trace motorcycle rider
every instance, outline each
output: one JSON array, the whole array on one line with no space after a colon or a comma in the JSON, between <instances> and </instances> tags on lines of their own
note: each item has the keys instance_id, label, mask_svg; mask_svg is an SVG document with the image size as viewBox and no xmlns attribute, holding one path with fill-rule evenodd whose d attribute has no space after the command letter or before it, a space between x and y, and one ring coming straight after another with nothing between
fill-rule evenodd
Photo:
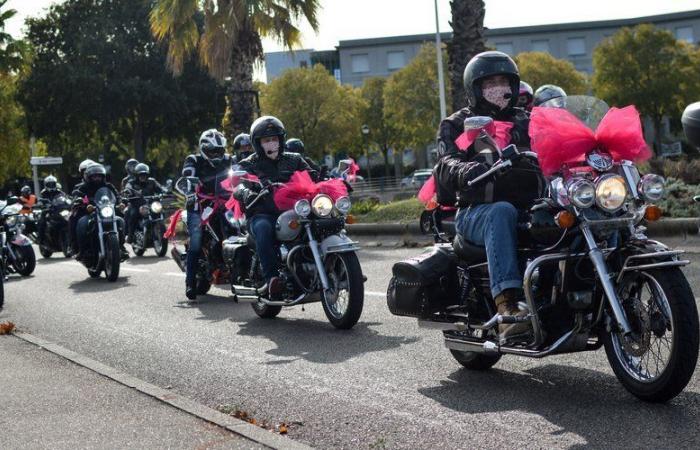
<instances>
[{"instance_id":1,"label":"motorcycle rider","mask_svg":"<svg viewBox=\"0 0 700 450\"><path fill-rule=\"evenodd\" d=\"M301 155L285 151L286 130L282 122L277 118L270 116L259 117L252 125L250 135L255 153L239 163L241 169L258 177L263 184L288 182L291 176L298 171L308 171L314 180L316 175ZM266 195L250 208L245 211L250 231L256 243L256 252L259 257L266 283L262 290L273 296L280 296L284 287L282 281L279 277L277 251L275 241L275 225L279 212L271 195ZM243 205L249 204L259 193L258 186L243 182L238 186L234 195Z\"/></svg>"},{"instance_id":2,"label":"motorcycle rider","mask_svg":"<svg viewBox=\"0 0 700 450\"><path fill-rule=\"evenodd\" d=\"M37 200L36 196L32 192L30 186L26 185L21 188L21 189L19 198L20 202L23 206L21 210L20 209L20 214L30 214Z\"/></svg>"},{"instance_id":3,"label":"motorcycle rider","mask_svg":"<svg viewBox=\"0 0 700 450\"><path fill-rule=\"evenodd\" d=\"M520 87L518 99L517 106L529 112L532 110L533 106L534 96L532 87L527 83L523 81L520 81Z\"/></svg>"},{"instance_id":4,"label":"motorcycle rider","mask_svg":"<svg viewBox=\"0 0 700 450\"><path fill-rule=\"evenodd\" d=\"M234 138L233 147L236 162L239 163L253 153L253 149L252 144L250 140L250 135L246 133L241 133Z\"/></svg>"},{"instance_id":5,"label":"motorcycle rider","mask_svg":"<svg viewBox=\"0 0 700 450\"><path fill-rule=\"evenodd\" d=\"M567 95L565 91L561 87L551 84L547 84L542 86L541 86L535 91L534 98L533 102L534 106L540 106L544 103L550 100L558 98L565 98Z\"/></svg>"},{"instance_id":6,"label":"motorcycle rider","mask_svg":"<svg viewBox=\"0 0 700 450\"><path fill-rule=\"evenodd\" d=\"M186 156L182 172L182 177L197 177L200 181L199 192L204 195L215 195L219 190L219 183L223 181L229 176L229 172L234 164L234 159L226 153L226 139L223 134L215 129L210 129L202 133L199 140L199 154ZM189 238L189 245L186 257L186 295L188 299L195 300L197 295L196 286L196 267L201 251L202 241L201 212L196 193L188 196L186 203L187 215L187 226Z\"/></svg>"},{"instance_id":7,"label":"motorcycle rider","mask_svg":"<svg viewBox=\"0 0 700 450\"><path fill-rule=\"evenodd\" d=\"M38 202L43 205L50 206L54 198L65 194L58 186L56 176L50 175L44 179L44 188L40 193ZM38 238L39 244L43 244L45 237L45 233L48 217L48 209L42 210L42 212L38 220Z\"/></svg>"},{"instance_id":8,"label":"motorcycle rider","mask_svg":"<svg viewBox=\"0 0 700 450\"><path fill-rule=\"evenodd\" d=\"M300 154L312 170L318 174L318 180L314 180L317 181L322 180L327 178L327 173L326 175L327 168L318 164L311 158L305 154L305 146L302 140L296 138L292 138L286 141L286 151L290 152L294 152Z\"/></svg>"},{"instance_id":9,"label":"motorcycle rider","mask_svg":"<svg viewBox=\"0 0 700 450\"><path fill-rule=\"evenodd\" d=\"M133 180L135 176L134 174L134 170L139 163L139 161L133 158L131 158L126 162L125 166L125 170L126 176L122 179L121 183L121 187L122 191L125 189L128 182Z\"/></svg>"},{"instance_id":10,"label":"motorcycle rider","mask_svg":"<svg viewBox=\"0 0 700 450\"><path fill-rule=\"evenodd\" d=\"M487 164L499 158L492 153L484 154L484 144L478 140L465 151L460 151L454 141L464 132L464 119L474 116L488 116L496 120L514 123L511 132L511 143L519 147L530 147L528 134L529 118L525 111L516 107L520 86L519 71L514 61L505 53L494 51L487 51L477 55L469 61L464 72L463 81L468 103L467 107L442 120L438 132L438 151L440 158L434 169L437 187L437 198L440 205L453 206L458 204L460 208L456 217L456 231L471 244L485 247L491 283L491 291L499 313L506 316L525 315L518 307L518 301L523 298L522 281L516 252L517 244L516 227L518 212L512 204L507 202L492 202L486 189L468 188L468 182L487 171ZM515 337L529 331L529 326L523 322L499 326L499 333L503 339ZM493 160L484 162L482 155Z\"/></svg>"},{"instance_id":11,"label":"motorcycle rider","mask_svg":"<svg viewBox=\"0 0 700 450\"><path fill-rule=\"evenodd\" d=\"M137 193L143 196L151 196L160 193L167 193L166 189L150 176L150 167L144 163L138 163L133 170L133 179L127 181L123 191L127 197L132 196L132 192ZM126 241L133 242L133 234L139 219L139 207L144 204L144 199L140 199L130 201L126 219L127 234Z\"/></svg>"}]
</instances>

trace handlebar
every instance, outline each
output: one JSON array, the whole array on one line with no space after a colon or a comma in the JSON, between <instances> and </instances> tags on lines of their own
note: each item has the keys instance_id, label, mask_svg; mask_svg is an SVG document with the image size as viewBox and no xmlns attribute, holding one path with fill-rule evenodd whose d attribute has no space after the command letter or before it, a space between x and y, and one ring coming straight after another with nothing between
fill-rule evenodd
<instances>
[{"instance_id":1,"label":"handlebar","mask_svg":"<svg viewBox=\"0 0 700 450\"><path fill-rule=\"evenodd\" d=\"M524 153L520 153L515 145L511 144L500 151L502 157L492 165L490 169L467 183L468 187L470 187L492 176L492 175L504 173L507 169L513 165L513 161L515 161L525 154Z\"/></svg>"}]
</instances>

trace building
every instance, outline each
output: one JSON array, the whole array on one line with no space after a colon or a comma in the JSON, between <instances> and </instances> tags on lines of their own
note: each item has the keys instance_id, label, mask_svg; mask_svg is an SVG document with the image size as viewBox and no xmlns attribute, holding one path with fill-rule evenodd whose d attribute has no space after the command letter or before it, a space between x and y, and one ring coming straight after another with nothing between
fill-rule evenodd
<instances>
[{"instance_id":1,"label":"building","mask_svg":"<svg viewBox=\"0 0 700 450\"><path fill-rule=\"evenodd\" d=\"M287 51L265 53L265 60L266 78L268 83L273 79L281 75L283 71L291 68L302 67L310 67L317 64L321 64L340 81L340 64L337 50L317 51L306 49L291 52Z\"/></svg>"},{"instance_id":2,"label":"building","mask_svg":"<svg viewBox=\"0 0 700 450\"><path fill-rule=\"evenodd\" d=\"M593 72L592 61L593 50L600 42L624 27L632 27L645 22L672 31L677 38L696 44L700 38L700 10L682 12L636 18L492 29L486 29L487 45L514 56L521 52L534 51L548 52L555 57L571 61L578 70L589 74ZM312 63L313 53L324 54L326 59L334 60L332 64L324 65L343 83L360 86L365 78L377 76L385 77L406 65L418 52L424 43L434 42L434 34L417 35L340 41L335 51L311 52L306 65ZM303 66L301 58L284 67L283 62L289 62L289 52L266 53L266 67L268 74L268 82L286 68ZM442 41L451 40L451 33L441 33ZM333 53L337 55L335 60L327 56ZM272 55L272 61L267 60Z\"/></svg>"}]
</instances>

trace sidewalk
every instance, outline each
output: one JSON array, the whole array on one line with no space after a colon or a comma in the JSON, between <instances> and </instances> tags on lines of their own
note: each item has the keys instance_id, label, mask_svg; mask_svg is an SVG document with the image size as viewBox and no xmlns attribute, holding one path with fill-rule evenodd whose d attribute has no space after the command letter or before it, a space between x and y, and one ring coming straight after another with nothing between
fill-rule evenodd
<instances>
[{"instance_id":1,"label":"sidewalk","mask_svg":"<svg viewBox=\"0 0 700 450\"><path fill-rule=\"evenodd\" d=\"M14 336L0 336L0 449L80 449L84 448L115 449L137 448L142 449L257 449L269 448L177 409L130 388L73 363Z\"/></svg>"}]
</instances>

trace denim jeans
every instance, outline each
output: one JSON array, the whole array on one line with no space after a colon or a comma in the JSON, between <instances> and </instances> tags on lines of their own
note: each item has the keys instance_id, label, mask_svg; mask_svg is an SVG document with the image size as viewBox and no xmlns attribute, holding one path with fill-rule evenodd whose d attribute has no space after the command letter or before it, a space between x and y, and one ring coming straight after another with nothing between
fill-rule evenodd
<instances>
[{"instance_id":1,"label":"denim jeans","mask_svg":"<svg viewBox=\"0 0 700 450\"><path fill-rule=\"evenodd\" d=\"M516 208L509 203L503 202L477 205L459 211L456 217L456 229L459 234L473 245L484 246L486 251L489 271L491 292L494 298L504 290L515 288L522 289L522 276L519 268L517 254L517 232L516 228L518 215Z\"/></svg>"},{"instance_id":2,"label":"denim jeans","mask_svg":"<svg viewBox=\"0 0 700 450\"><path fill-rule=\"evenodd\" d=\"M186 286L194 286L197 267L197 263L201 252L202 244L201 212L190 209L187 212L187 227L189 239L189 244L186 256Z\"/></svg>"},{"instance_id":3,"label":"denim jeans","mask_svg":"<svg viewBox=\"0 0 700 450\"><path fill-rule=\"evenodd\" d=\"M249 229L255 240L256 246L256 253L259 257L263 272L264 279L267 283L272 277L279 276L275 243L276 242L275 231L276 218L274 216L265 214L256 214L248 220Z\"/></svg>"}]
</instances>

